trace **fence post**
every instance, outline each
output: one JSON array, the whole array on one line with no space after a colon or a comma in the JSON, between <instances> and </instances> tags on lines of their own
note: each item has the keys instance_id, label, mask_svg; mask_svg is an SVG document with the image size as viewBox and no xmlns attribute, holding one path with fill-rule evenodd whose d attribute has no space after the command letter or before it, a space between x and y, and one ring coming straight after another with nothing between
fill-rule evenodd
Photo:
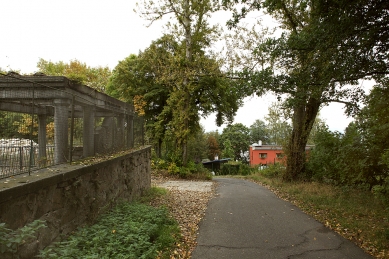
<instances>
[{"instance_id":1,"label":"fence post","mask_svg":"<svg viewBox=\"0 0 389 259\"><path fill-rule=\"evenodd\" d=\"M23 165L23 147L21 146L19 146L19 163L20 171L22 171Z\"/></svg>"}]
</instances>

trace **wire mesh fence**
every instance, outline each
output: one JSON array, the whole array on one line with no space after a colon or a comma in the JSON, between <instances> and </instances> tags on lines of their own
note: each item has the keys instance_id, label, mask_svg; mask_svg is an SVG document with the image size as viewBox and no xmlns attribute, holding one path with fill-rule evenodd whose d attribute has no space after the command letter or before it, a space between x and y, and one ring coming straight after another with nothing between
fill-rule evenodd
<instances>
[{"instance_id":1,"label":"wire mesh fence","mask_svg":"<svg viewBox=\"0 0 389 259\"><path fill-rule=\"evenodd\" d=\"M0 179L18 174L27 173L37 169L57 164L72 162L87 157L106 154L129 149L144 144L143 119L134 114L133 106L120 101L86 86L79 84L64 77L56 76L47 76L40 74L32 76L22 76L11 72L6 75L0 73Z\"/></svg>"}]
</instances>

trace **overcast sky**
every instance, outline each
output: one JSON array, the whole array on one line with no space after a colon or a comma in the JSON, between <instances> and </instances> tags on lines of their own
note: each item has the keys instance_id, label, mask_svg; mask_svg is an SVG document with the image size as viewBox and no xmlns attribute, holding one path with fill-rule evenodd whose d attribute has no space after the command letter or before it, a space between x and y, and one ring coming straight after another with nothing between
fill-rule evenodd
<instances>
[{"instance_id":1,"label":"overcast sky","mask_svg":"<svg viewBox=\"0 0 389 259\"><path fill-rule=\"evenodd\" d=\"M12 70L19 70L23 73L32 73L37 71L36 64L40 58L54 62L62 61L66 62L76 59L90 66L107 66L112 69L122 60L131 54L136 54L150 45L151 41L160 37L163 33L162 27L163 22L153 24L150 28L146 27L147 22L133 12L137 0L7 0L1 5L0 12L1 39L0 44L0 68L7 71ZM240 108L235 119L236 123L242 123L248 127L257 119L263 119L267 112L267 108L275 99L270 95L262 97L246 97L244 107ZM343 115L343 105L334 104L322 109L321 116L329 126L331 130L343 131L351 120ZM216 128L214 115L200 121L207 131L216 130L222 131L222 128ZM219 15L218 19L222 25L229 18Z\"/></svg>"}]
</instances>

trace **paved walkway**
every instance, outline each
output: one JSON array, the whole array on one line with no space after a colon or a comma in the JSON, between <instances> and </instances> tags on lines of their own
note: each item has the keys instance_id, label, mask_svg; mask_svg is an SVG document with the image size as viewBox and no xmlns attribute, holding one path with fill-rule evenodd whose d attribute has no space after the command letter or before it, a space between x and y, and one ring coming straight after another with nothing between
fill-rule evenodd
<instances>
[{"instance_id":1,"label":"paved walkway","mask_svg":"<svg viewBox=\"0 0 389 259\"><path fill-rule=\"evenodd\" d=\"M198 245L192 255L191 259L217 259L221 258L240 259L252 259L257 258L270 259L297 258L311 259L315 258L336 259L348 258L357 259L372 258L361 249L349 241L343 238L309 216L290 203L278 198L269 190L252 182L238 179L224 178L215 178L218 183L216 197L209 202L205 217L200 224L199 235L197 239Z\"/></svg>"}]
</instances>

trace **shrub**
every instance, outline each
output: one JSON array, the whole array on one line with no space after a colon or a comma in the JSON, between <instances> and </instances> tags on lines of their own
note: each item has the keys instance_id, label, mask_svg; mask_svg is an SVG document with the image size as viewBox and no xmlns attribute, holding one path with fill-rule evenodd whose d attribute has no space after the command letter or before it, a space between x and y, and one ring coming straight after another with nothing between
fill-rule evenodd
<instances>
[{"instance_id":1,"label":"shrub","mask_svg":"<svg viewBox=\"0 0 389 259\"><path fill-rule=\"evenodd\" d=\"M240 163L224 163L226 164L222 164L221 167L219 174L222 175L238 175L239 173L239 169L241 165Z\"/></svg>"},{"instance_id":2,"label":"shrub","mask_svg":"<svg viewBox=\"0 0 389 259\"><path fill-rule=\"evenodd\" d=\"M154 169L158 169L167 170L169 165L165 160L161 159L155 159L151 161L152 168Z\"/></svg>"},{"instance_id":3,"label":"shrub","mask_svg":"<svg viewBox=\"0 0 389 259\"><path fill-rule=\"evenodd\" d=\"M180 178L181 178L185 179L190 177L191 173L190 169L186 167L181 167L180 170L179 174Z\"/></svg>"},{"instance_id":4,"label":"shrub","mask_svg":"<svg viewBox=\"0 0 389 259\"><path fill-rule=\"evenodd\" d=\"M252 169L249 165L245 164L241 164L239 168L239 175L250 175L252 173L253 169L253 167Z\"/></svg>"},{"instance_id":5,"label":"shrub","mask_svg":"<svg viewBox=\"0 0 389 259\"><path fill-rule=\"evenodd\" d=\"M260 169L260 174L268 178L273 178L278 177L284 174L285 170L285 169L284 165L277 163L276 164L272 164L261 170Z\"/></svg>"},{"instance_id":6,"label":"shrub","mask_svg":"<svg viewBox=\"0 0 389 259\"><path fill-rule=\"evenodd\" d=\"M178 238L179 232L178 224L169 216L166 208L155 208L144 204L136 203L122 203L117 206L110 212L103 215L95 225L82 228L75 233L66 240L49 247L41 251L39 257L44 258L133 258L154 259L163 251L172 247ZM167 253L159 258L169 258Z\"/></svg>"},{"instance_id":7,"label":"shrub","mask_svg":"<svg viewBox=\"0 0 389 259\"><path fill-rule=\"evenodd\" d=\"M29 241L34 238L37 231L42 228L46 227L45 222L41 220L36 220L21 228L14 230L8 229L4 223L0 223L0 254L8 254L6 253L15 254L18 252L19 246Z\"/></svg>"},{"instance_id":8,"label":"shrub","mask_svg":"<svg viewBox=\"0 0 389 259\"><path fill-rule=\"evenodd\" d=\"M171 162L168 167L167 169L169 174L171 174L175 175L179 173L180 172L180 168L175 164L177 163Z\"/></svg>"}]
</instances>

